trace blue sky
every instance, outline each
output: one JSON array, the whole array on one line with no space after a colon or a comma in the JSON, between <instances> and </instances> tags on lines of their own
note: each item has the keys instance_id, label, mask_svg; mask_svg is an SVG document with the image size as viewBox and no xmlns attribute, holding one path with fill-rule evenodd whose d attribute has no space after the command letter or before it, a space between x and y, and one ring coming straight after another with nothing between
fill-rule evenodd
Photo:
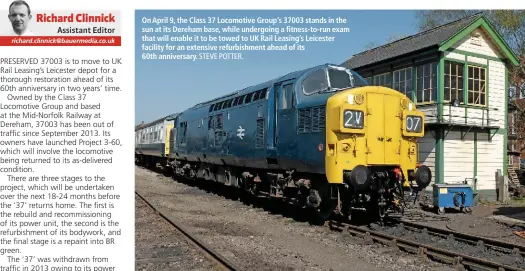
<instances>
[{"instance_id":1,"label":"blue sky","mask_svg":"<svg viewBox=\"0 0 525 271\"><path fill-rule=\"evenodd\" d=\"M311 11L307 10L295 11L268 10L246 11L219 10L209 11L183 10L163 11L144 10L146 11L136 11L136 54L135 95L136 105L135 113L136 123L149 122L167 115L185 110L193 105L242 88L269 80L290 72L325 63L340 64L353 55L362 51L372 42L383 44L388 37L409 35L417 32L415 11ZM142 17L161 17L167 16L198 17L219 16L223 18L238 17L285 17L289 16L334 17L345 17L348 23L338 27L350 27L350 32L337 35L334 42L320 43L308 43L304 51L273 51L243 52L243 60L230 61L220 60L142 60L142 28L153 25L142 25ZM201 24L209 27L213 25ZM294 25L300 27L305 25ZM177 25L182 27L187 25Z\"/></svg>"}]
</instances>

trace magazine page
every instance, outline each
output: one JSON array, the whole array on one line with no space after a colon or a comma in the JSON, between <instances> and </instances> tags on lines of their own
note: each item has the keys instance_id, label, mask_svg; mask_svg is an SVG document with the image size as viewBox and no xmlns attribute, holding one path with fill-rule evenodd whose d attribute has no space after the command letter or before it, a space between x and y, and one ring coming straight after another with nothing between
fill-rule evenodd
<instances>
[{"instance_id":1,"label":"magazine page","mask_svg":"<svg viewBox=\"0 0 525 271\"><path fill-rule=\"evenodd\" d=\"M133 76L131 27L125 28L124 15L118 3L87 2L83 4L63 1L5 1L1 9L0 32L1 58L0 63L0 226L0 270L132 270L134 266L132 259L134 249L133 204L133 180L131 151L134 138L128 134L133 125L134 91L129 78ZM123 42L122 36L126 33L129 42ZM127 22L132 21L128 14Z\"/></svg>"},{"instance_id":2,"label":"magazine page","mask_svg":"<svg viewBox=\"0 0 525 271\"><path fill-rule=\"evenodd\" d=\"M0 271L218 270L443 270L451 268L494 270L525 270L525 204L525 11L515 3L493 3L496 7L451 2L436 7L382 3L322 3L316 7L292 2L246 3L204 3L95 1L83 2L9 0L0 9L4 19L0 20Z\"/></svg>"}]
</instances>

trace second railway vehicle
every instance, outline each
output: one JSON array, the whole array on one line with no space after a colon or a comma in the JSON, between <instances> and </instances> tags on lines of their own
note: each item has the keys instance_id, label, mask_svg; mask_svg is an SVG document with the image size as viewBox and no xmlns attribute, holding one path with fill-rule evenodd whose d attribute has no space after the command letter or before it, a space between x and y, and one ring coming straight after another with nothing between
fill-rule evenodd
<instances>
[{"instance_id":1,"label":"second railway vehicle","mask_svg":"<svg viewBox=\"0 0 525 271\"><path fill-rule=\"evenodd\" d=\"M303 207L311 207L320 219L325 219L335 212L348 217L355 210L370 212L383 218L388 211L403 212L404 190L421 191L431 183L431 172L427 166L418 164L417 139L424 136L424 113L418 110L408 97L393 89L377 86L368 86L365 80L353 71L337 65L324 64L299 71L204 102L162 120L164 138L155 153L137 149L137 161L155 161L159 166L171 168L176 175L182 175L187 178L200 178L244 189L254 194L287 199Z\"/></svg>"}]
</instances>

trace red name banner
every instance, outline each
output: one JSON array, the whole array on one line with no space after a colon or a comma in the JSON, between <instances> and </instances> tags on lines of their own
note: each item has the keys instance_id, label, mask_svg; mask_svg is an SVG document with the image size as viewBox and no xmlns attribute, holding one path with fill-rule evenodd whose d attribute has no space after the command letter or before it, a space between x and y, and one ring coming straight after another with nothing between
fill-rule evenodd
<instances>
[{"instance_id":1,"label":"red name banner","mask_svg":"<svg viewBox=\"0 0 525 271\"><path fill-rule=\"evenodd\" d=\"M0 36L0 46L121 46L121 36Z\"/></svg>"}]
</instances>

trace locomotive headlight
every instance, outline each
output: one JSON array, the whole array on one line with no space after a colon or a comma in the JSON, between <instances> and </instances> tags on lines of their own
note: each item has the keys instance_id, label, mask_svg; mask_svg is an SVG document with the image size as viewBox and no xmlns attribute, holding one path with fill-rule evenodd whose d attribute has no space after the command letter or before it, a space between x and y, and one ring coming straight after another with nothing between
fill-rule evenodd
<instances>
[{"instance_id":1,"label":"locomotive headlight","mask_svg":"<svg viewBox=\"0 0 525 271\"><path fill-rule=\"evenodd\" d=\"M427 187L430 183L432 178L432 174L430 168L425 165L420 165L416 170L415 175L415 179L419 189L423 189Z\"/></svg>"},{"instance_id":2,"label":"locomotive headlight","mask_svg":"<svg viewBox=\"0 0 525 271\"><path fill-rule=\"evenodd\" d=\"M360 105L364 103L364 95L362 94L358 94L355 96L355 100L356 104Z\"/></svg>"}]
</instances>

